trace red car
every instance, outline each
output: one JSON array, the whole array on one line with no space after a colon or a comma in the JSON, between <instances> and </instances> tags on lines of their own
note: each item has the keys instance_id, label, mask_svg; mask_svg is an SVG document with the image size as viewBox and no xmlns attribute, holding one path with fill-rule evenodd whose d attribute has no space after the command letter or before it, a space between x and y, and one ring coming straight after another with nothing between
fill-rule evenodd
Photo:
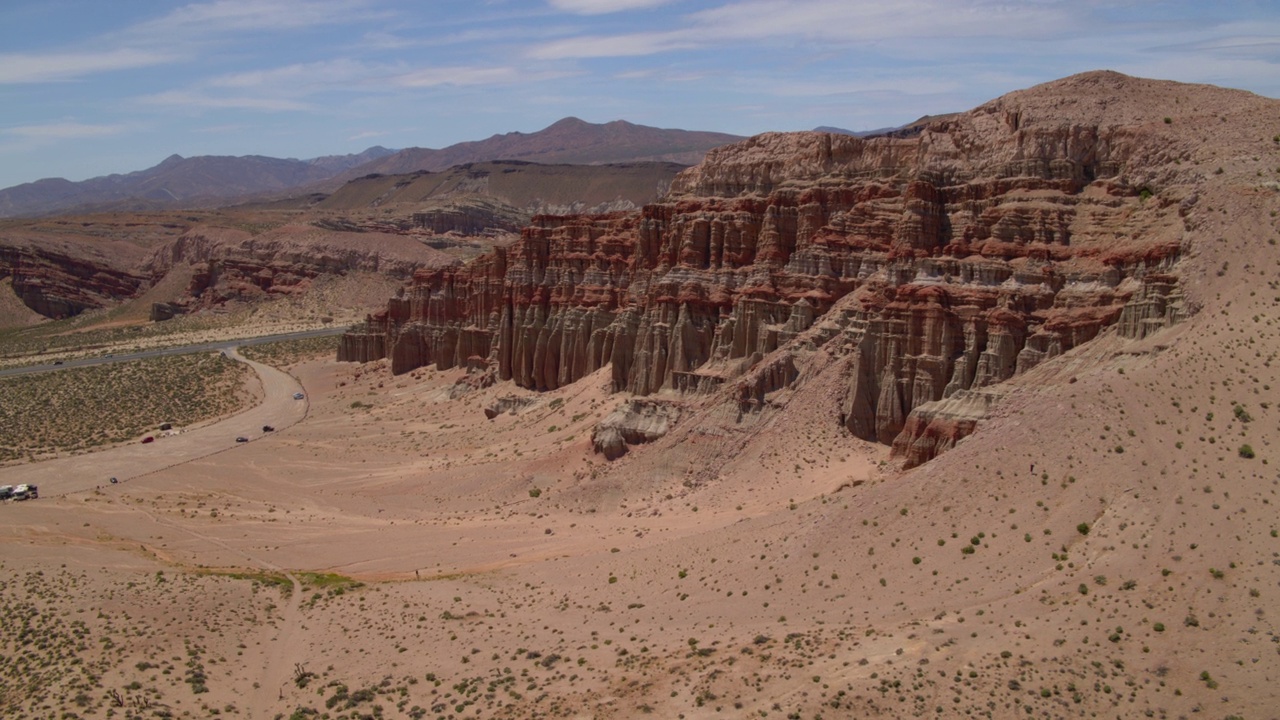
<instances>
[{"instance_id":1,"label":"red car","mask_svg":"<svg viewBox=\"0 0 1280 720\"><path fill-rule=\"evenodd\" d=\"M145 436L141 441L141 443L145 444L154 442L155 440L154 436Z\"/></svg>"}]
</instances>

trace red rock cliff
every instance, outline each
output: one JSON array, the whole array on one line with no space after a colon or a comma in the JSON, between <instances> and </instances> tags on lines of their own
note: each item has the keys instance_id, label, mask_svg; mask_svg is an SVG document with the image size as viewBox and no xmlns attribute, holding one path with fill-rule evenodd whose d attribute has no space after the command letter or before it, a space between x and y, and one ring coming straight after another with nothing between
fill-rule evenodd
<instances>
[{"instance_id":1,"label":"red rock cliff","mask_svg":"<svg viewBox=\"0 0 1280 720\"><path fill-rule=\"evenodd\" d=\"M1163 136L1164 124L1128 115L1125 93L1158 92L1161 84L1097 72L1002 98L974 110L930 124L911 137L860 138L814 133L768 134L710 152L703 164L680 174L667 200L627 214L535 218L518 241L468 265L416 273L406 293L343 339L339 359L365 361L390 355L396 374L424 365L491 367L499 378L538 390L555 389L611 364L614 390L646 395L662 390L735 392L744 410L796 379L799 355L830 342L846 356L848 384L837 415L856 436L901 445L909 463L922 462L972 429L972 423L909 418L920 406L1005 381L1110 329L1137 338L1177 321L1183 313L1177 271L1183 229L1179 138Z\"/></svg>"},{"instance_id":2,"label":"red rock cliff","mask_svg":"<svg viewBox=\"0 0 1280 720\"><path fill-rule=\"evenodd\" d=\"M48 318L64 318L74 316L86 310L100 308L134 296L147 286L147 278L127 267L142 251L125 243L113 242L98 244L18 235L0 237L0 278L11 277L13 291L27 307Z\"/></svg>"}]
</instances>

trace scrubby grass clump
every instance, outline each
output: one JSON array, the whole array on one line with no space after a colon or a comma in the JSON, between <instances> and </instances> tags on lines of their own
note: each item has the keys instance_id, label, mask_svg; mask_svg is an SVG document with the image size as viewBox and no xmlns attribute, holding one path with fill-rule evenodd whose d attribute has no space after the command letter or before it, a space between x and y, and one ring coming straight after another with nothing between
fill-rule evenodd
<instances>
[{"instance_id":1,"label":"scrubby grass clump","mask_svg":"<svg viewBox=\"0 0 1280 720\"><path fill-rule=\"evenodd\" d=\"M0 463L62 452L78 452L135 439L166 421L181 426L229 414L245 406L252 396L244 384L251 370L243 364L215 354L166 357L0 379L0 438Z\"/></svg>"},{"instance_id":2,"label":"scrubby grass clump","mask_svg":"<svg viewBox=\"0 0 1280 720\"><path fill-rule=\"evenodd\" d=\"M240 354L252 360L276 367L284 367L308 360L336 357L340 336L328 336L270 343L240 348Z\"/></svg>"}]
</instances>

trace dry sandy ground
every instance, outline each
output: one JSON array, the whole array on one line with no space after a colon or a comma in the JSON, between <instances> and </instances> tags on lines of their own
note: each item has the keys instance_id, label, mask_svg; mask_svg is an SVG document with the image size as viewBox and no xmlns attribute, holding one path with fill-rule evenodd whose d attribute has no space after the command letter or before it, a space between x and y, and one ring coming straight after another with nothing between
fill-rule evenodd
<instances>
[{"instance_id":1,"label":"dry sandy ground","mask_svg":"<svg viewBox=\"0 0 1280 720\"><path fill-rule=\"evenodd\" d=\"M0 473L5 484L22 472L48 474L41 484L68 494L0 507L0 550L6 618L23 608L48 647L6 638L5 657L32 659L22 674L6 664L5 718L119 713L270 718L308 708L330 716L453 717L1145 717L1267 718L1280 716L1280 538L1276 509L1280 324L1274 193L1202 196L1206 238L1183 268L1196 316L1140 344L1106 337L1030 372L978 433L932 463L903 474L887 462L886 451L838 432L828 375L776 398L777 410L739 419L712 399L685 398L689 409L674 435L609 464L590 451L590 427L618 403L603 374L537 398L530 408L486 421L481 409L499 395L528 393L504 384L451 398L460 373L425 370L393 378L384 367L312 362L291 369L311 400L306 419L246 445L157 468L131 447ZM100 489L83 480L84 461L132 480ZM228 571L289 571L284 586L221 574ZM247 416L215 425L208 449L227 437ZM303 572L337 572L364 585L328 584ZM265 375L268 398L286 384Z\"/></svg>"}]
</instances>

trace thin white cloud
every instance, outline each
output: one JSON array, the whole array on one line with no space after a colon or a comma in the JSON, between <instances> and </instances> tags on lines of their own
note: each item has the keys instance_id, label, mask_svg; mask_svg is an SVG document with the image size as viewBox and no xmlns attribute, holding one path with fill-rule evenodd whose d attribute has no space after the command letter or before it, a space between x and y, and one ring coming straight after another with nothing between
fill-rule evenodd
<instances>
[{"instance_id":1,"label":"thin white cloud","mask_svg":"<svg viewBox=\"0 0 1280 720\"><path fill-rule=\"evenodd\" d=\"M365 91L446 86L502 85L529 79L533 74L519 68L507 66L439 66L413 67L400 63L394 65L365 62L344 58L322 62L298 64L221 76L207 80L207 87L244 90L273 97L301 97L322 90L361 90Z\"/></svg>"},{"instance_id":2,"label":"thin white cloud","mask_svg":"<svg viewBox=\"0 0 1280 720\"><path fill-rule=\"evenodd\" d=\"M46 124L21 126L4 129L3 133L31 140L38 141L71 140L75 139L103 137L120 134L128 130L129 126L121 124L109 125L99 125L85 124L72 121L64 121Z\"/></svg>"},{"instance_id":3,"label":"thin white cloud","mask_svg":"<svg viewBox=\"0 0 1280 720\"><path fill-rule=\"evenodd\" d=\"M390 133L384 131L363 131L346 138L350 141L353 141L386 136Z\"/></svg>"},{"instance_id":4,"label":"thin white cloud","mask_svg":"<svg viewBox=\"0 0 1280 720\"><path fill-rule=\"evenodd\" d=\"M562 70L533 70L495 65L491 67L470 67L461 64L459 67L422 68L399 74L389 79L390 85L398 87L464 87L490 85L516 85L520 83L544 81L548 79L567 77L571 74Z\"/></svg>"},{"instance_id":5,"label":"thin white cloud","mask_svg":"<svg viewBox=\"0 0 1280 720\"><path fill-rule=\"evenodd\" d=\"M1275 35L1243 35L1219 37L1212 39L1165 46L1150 49L1153 51L1175 53L1198 53L1203 52L1225 57L1280 61L1280 27Z\"/></svg>"},{"instance_id":6,"label":"thin white cloud","mask_svg":"<svg viewBox=\"0 0 1280 720\"><path fill-rule=\"evenodd\" d=\"M224 75L210 79L207 84L212 87L233 88L271 88L282 92L291 89L296 92L304 92L308 87L341 85L362 81L387 73L385 66L378 66L347 59L337 59L323 62L293 64L280 67Z\"/></svg>"},{"instance_id":7,"label":"thin white cloud","mask_svg":"<svg viewBox=\"0 0 1280 720\"><path fill-rule=\"evenodd\" d=\"M367 2L356 0L215 0L211 2L189 4L174 10L162 17L134 26L128 33L148 36L160 39L196 34L204 36L215 33L274 32L308 27L346 24L358 19L368 19L386 14L370 10Z\"/></svg>"},{"instance_id":8,"label":"thin white cloud","mask_svg":"<svg viewBox=\"0 0 1280 720\"><path fill-rule=\"evenodd\" d=\"M911 38L1003 38L1022 39L1059 34L1074 28L1083 28L1088 11L1057 0L1042 2L1012 3L1002 0L900 0L888 4L879 0L742 0L681 17L678 29L667 31L567 37L534 46L528 54L535 59L559 59L642 56L679 50L735 44L752 41L778 43L816 41L839 45L853 45Z\"/></svg>"},{"instance_id":9,"label":"thin white cloud","mask_svg":"<svg viewBox=\"0 0 1280 720\"><path fill-rule=\"evenodd\" d=\"M549 0L549 4L554 8L561 11L584 15L595 15L650 8L668 4L673 0Z\"/></svg>"},{"instance_id":10,"label":"thin white cloud","mask_svg":"<svg viewBox=\"0 0 1280 720\"><path fill-rule=\"evenodd\" d=\"M307 27L340 25L387 16L385 12L371 10L364 0L216 0L212 2L190 4L177 8L165 16L101 36L88 44L102 49L75 52L19 53L0 53L0 85L74 80L107 72L157 66L192 59L197 46L211 41L220 35L259 31L273 33Z\"/></svg>"},{"instance_id":11,"label":"thin white cloud","mask_svg":"<svg viewBox=\"0 0 1280 720\"><path fill-rule=\"evenodd\" d=\"M689 20L711 39L751 40L784 37L817 39L840 42L873 41L911 37L1008 37L1023 38L1060 34L1080 25L1080 19L1089 12L1087 3L1073 4L1052 0L1045 2L1010 2L1006 0L900 0L890 3L873 0L745 0L692 14Z\"/></svg>"},{"instance_id":12,"label":"thin white cloud","mask_svg":"<svg viewBox=\"0 0 1280 720\"><path fill-rule=\"evenodd\" d=\"M896 78L879 78L821 79L790 81L763 80L756 85L762 93L777 97L809 97L818 98L832 96L890 92L908 95L935 95L960 91L964 84L954 78L907 76Z\"/></svg>"},{"instance_id":13,"label":"thin white cloud","mask_svg":"<svg viewBox=\"0 0 1280 720\"><path fill-rule=\"evenodd\" d=\"M194 111L234 109L268 112L317 111L332 108L325 103L311 100L321 94L335 92L361 93L366 96L378 94L393 96L417 89L486 86L505 86L566 75L548 71L530 72L520 68L503 66L465 66L413 67L401 63L391 64L369 63L352 59L341 58L317 63L302 63L212 77L191 86L139 97L137 103Z\"/></svg>"},{"instance_id":14,"label":"thin white cloud","mask_svg":"<svg viewBox=\"0 0 1280 720\"><path fill-rule=\"evenodd\" d=\"M20 53L0 54L0 84L14 84L72 80L98 73L160 65L172 59L168 54L122 48L103 52L28 54Z\"/></svg>"},{"instance_id":15,"label":"thin white cloud","mask_svg":"<svg viewBox=\"0 0 1280 720\"><path fill-rule=\"evenodd\" d=\"M358 46L368 49L387 51L392 50L400 50L416 46L421 44L421 40L408 38L388 32L378 31L364 33Z\"/></svg>"},{"instance_id":16,"label":"thin white cloud","mask_svg":"<svg viewBox=\"0 0 1280 720\"><path fill-rule=\"evenodd\" d=\"M528 52L531 58L542 60L577 59L611 57L636 57L698 47L707 43L698 41L692 33L685 31L639 33L610 36L583 36L558 40L536 46Z\"/></svg>"},{"instance_id":17,"label":"thin white cloud","mask_svg":"<svg viewBox=\"0 0 1280 720\"><path fill-rule=\"evenodd\" d=\"M440 67L424 68L401 74L390 79L391 84L404 88L418 88L448 86L467 86L501 84L508 84L520 81L523 75L514 67L461 67Z\"/></svg>"},{"instance_id":18,"label":"thin white cloud","mask_svg":"<svg viewBox=\"0 0 1280 720\"><path fill-rule=\"evenodd\" d=\"M148 105L193 109L236 109L275 112L312 110L311 105L285 98L238 96L229 96L223 97L192 91L167 91L139 98L137 102Z\"/></svg>"},{"instance_id":19,"label":"thin white cloud","mask_svg":"<svg viewBox=\"0 0 1280 720\"><path fill-rule=\"evenodd\" d=\"M251 129L251 126L241 123L227 124L197 128L193 128L193 132L211 134L238 133Z\"/></svg>"}]
</instances>

